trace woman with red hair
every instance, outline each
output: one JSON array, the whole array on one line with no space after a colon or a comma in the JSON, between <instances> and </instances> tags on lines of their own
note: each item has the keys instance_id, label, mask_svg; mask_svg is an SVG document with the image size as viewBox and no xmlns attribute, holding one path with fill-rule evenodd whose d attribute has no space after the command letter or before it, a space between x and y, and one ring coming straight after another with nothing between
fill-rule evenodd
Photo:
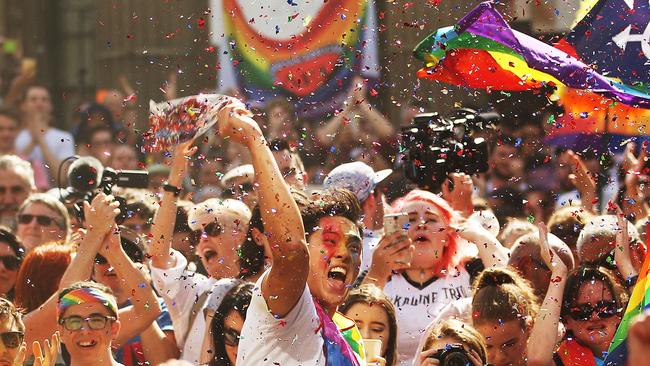
<instances>
[{"instance_id":1,"label":"woman with red hair","mask_svg":"<svg viewBox=\"0 0 650 366\"><path fill-rule=\"evenodd\" d=\"M15 291L15 305L24 313L28 313L34 311L58 290L60 281L69 265L72 259L73 250L72 246L58 243L48 243L35 248L26 255L17 276Z\"/></svg>"},{"instance_id":2,"label":"woman with red hair","mask_svg":"<svg viewBox=\"0 0 650 366\"><path fill-rule=\"evenodd\" d=\"M408 213L409 227L394 233L388 233L378 245L373 254L372 263L364 282L374 283L383 289L392 300L395 306L400 330L398 345L400 364L410 364L415 354L419 340L429 322L434 319L443 307L453 301L471 296L471 285L472 277L485 267L505 266L507 262L507 250L501 246L497 239L477 222L467 221L442 198L430 192L416 189L396 201L391 209L393 213Z\"/></svg>"}]
</instances>

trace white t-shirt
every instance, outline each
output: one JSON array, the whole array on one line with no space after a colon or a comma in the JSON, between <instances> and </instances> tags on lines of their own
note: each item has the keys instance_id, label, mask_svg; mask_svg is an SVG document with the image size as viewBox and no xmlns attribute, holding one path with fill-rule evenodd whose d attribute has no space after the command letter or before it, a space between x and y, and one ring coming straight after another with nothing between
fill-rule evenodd
<instances>
[{"instance_id":1,"label":"white t-shirt","mask_svg":"<svg viewBox=\"0 0 650 366\"><path fill-rule=\"evenodd\" d=\"M442 309L451 302L462 298L471 296L471 277L462 264L456 273L450 274L442 278L433 279L420 288L418 284L412 283L402 274L393 274L383 290L391 299L397 311L398 331L398 343L399 365L410 365L417 349L420 338L424 333L428 324L435 319Z\"/></svg>"},{"instance_id":2,"label":"white t-shirt","mask_svg":"<svg viewBox=\"0 0 650 366\"><path fill-rule=\"evenodd\" d=\"M45 133L45 142L51 152L57 159L62 160L75 154L74 140L72 135L70 133L54 128L49 128ZM32 141L32 136L28 130L22 130L17 136L15 144L17 151L21 151L27 147ZM39 161L44 162L44 156L41 149L37 144L27 157L31 161ZM59 167L50 167L50 169L56 169Z\"/></svg>"},{"instance_id":3,"label":"white t-shirt","mask_svg":"<svg viewBox=\"0 0 650 366\"><path fill-rule=\"evenodd\" d=\"M248 309L238 348L237 366L305 366L326 365L326 360L323 347L324 343L320 330L320 322L312 296L306 284L302 295L292 310L283 318L275 317L270 311L262 294L261 287L262 281L269 274L268 270L258 280L253 291L251 303Z\"/></svg>"},{"instance_id":4,"label":"white t-shirt","mask_svg":"<svg viewBox=\"0 0 650 366\"><path fill-rule=\"evenodd\" d=\"M204 311L208 304L220 301L234 285L234 279L226 279L216 280L187 270L187 259L179 252L172 249L171 253L176 261L176 265L168 269L161 269L150 265L152 279L155 288L164 300L173 323L175 336L178 346L181 350L181 359L196 365L200 364L201 352L206 326ZM202 305L192 323L190 325L191 314L195 303L204 292L210 292L210 296Z\"/></svg>"}]
</instances>

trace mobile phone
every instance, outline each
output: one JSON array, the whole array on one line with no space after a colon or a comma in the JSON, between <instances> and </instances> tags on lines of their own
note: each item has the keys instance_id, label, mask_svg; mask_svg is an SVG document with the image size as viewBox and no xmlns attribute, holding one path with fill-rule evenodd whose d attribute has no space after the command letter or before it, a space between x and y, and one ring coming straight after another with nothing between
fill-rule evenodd
<instances>
[{"instance_id":1,"label":"mobile phone","mask_svg":"<svg viewBox=\"0 0 650 366\"><path fill-rule=\"evenodd\" d=\"M394 233L400 230L406 231L408 229L409 221L408 217L408 213L397 213L395 214L386 214L383 221L384 227L384 234L389 235Z\"/></svg>"}]
</instances>

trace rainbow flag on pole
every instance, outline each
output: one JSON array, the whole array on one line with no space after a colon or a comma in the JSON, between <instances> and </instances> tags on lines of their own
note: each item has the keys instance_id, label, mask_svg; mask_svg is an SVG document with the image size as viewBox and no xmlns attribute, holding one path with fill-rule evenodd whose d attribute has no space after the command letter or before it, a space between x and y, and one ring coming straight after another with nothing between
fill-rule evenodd
<instances>
[{"instance_id":1,"label":"rainbow flag on pole","mask_svg":"<svg viewBox=\"0 0 650 366\"><path fill-rule=\"evenodd\" d=\"M646 254L644 262L637 281L622 320L610 345L607 356L605 359L605 365L610 366L625 366L627 359L627 338L629 327L634 318L650 308L650 278L648 278L650 270L650 255Z\"/></svg>"}]
</instances>

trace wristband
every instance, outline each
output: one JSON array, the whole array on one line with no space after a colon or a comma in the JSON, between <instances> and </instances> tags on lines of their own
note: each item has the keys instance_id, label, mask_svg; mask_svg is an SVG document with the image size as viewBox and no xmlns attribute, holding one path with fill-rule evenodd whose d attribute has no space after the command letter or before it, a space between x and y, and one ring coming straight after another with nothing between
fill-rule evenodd
<instances>
[{"instance_id":1,"label":"wristband","mask_svg":"<svg viewBox=\"0 0 650 366\"><path fill-rule=\"evenodd\" d=\"M180 196L180 194L182 190L183 189L166 183L162 186L164 192L170 192L174 194L174 197L176 197Z\"/></svg>"}]
</instances>

